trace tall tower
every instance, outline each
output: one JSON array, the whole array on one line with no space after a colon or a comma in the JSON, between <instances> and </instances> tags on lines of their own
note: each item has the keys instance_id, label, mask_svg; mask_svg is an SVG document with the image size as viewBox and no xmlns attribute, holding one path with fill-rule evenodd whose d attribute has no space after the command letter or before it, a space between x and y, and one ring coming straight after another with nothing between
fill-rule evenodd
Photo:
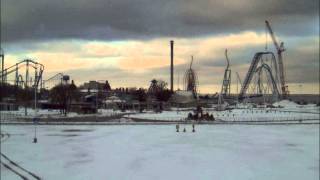
<instances>
[{"instance_id":1,"label":"tall tower","mask_svg":"<svg viewBox=\"0 0 320 180\"><path fill-rule=\"evenodd\" d=\"M3 84L4 80L4 52L2 48L0 50L1 66L1 81Z\"/></svg>"},{"instance_id":2,"label":"tall tower","mask_svg":"<svg viewBox=\"0 0 320 180\"><path fill-rule=\"evenodd\" d=\"M170 74L170 84L171 82L170 87L171 92L173 92L174 88L173 87L174 79L173 75L174 69L173 59L174 53L174 41L172 40L170 41L171 53L171 59Z\"/></svg>"}]
</instances>

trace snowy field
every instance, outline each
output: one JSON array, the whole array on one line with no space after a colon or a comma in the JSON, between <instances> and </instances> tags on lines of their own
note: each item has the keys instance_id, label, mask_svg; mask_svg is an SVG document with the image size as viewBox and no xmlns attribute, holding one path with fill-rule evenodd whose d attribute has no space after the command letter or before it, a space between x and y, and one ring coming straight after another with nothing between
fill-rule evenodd
<instances>
[{"instance_id":1,"label":"snowy field","mask_svg":"<svg viewBox=\"0 0 320 180\"><path fill-rule=\"evenodd\" d=\"M70 112L66 114L68 115L66 116L59 111L61 110L52 110L42 109L38 109L37 113L37 117L44 118L56 118L75 117L87 117L95 115L96 116L114 116L124 114L129 112L121 112L120 110L104 109L98 109L98 113L96 114L79 114L74 112ZM34 109L30 108L27 109L27 116L25 116L25 110L24 108L20 108L16 111L0 111L0 115L2 116L3 121L10 121L14 120L18 117L29 117L31 118L35 116L35 112Z\"/></svg>"},{"instance_id":2,"label":"snowy field","mask_svg":"<svg viewBox=\"0 0 320 180\"><path fill-rule=\"evenodd\" d=\"M213 115L216 119L226 121L274 121L281 120L279 121L288 120L309 120L311 119L320 120L320 107L313 104L303 105L299 105L293 102L287 100L283 100L273 104L276 108L253 108L251 104L238 104L237 107L230 107L234 109L223 111L215 111L214 108L203 108L203 114L208 113ZM196 108L172 108L171 111L163 111L162 113L158 113L151 111L140 113L136 111L130 111L122 112L118 110L106 109L99 109L97 114L78 114L74 112L67 113L67 117L85 117L96 116L101 117L123 115L127 118L133 118L147 120L175 121L183 121L187 118L189 113L194 113L192 110ZM17 111L0 111L1 119L3 121L9 122L14 121L19 117L25 117L24 113L24 108L21 108ZM58 110L47 110L39 109L36 116L43 118L59 118L66 117ZM34 117L35 113L33 109L28 109L28 117Z\"/></svg>"},{"instance_id":3,"label":"snowy field","mask_svg":"<svg viewBox=\"0 0 320 180\"><path fill-rule=\"evenodd\" d=\"M38 126L38 144L32 143L34 127L26 125L21 126L1 125L1 133L9 133L11 137L1 142L1 152L26 169L45 179L52 180L60 179L77 180L99 179L144 180L156 180L160 179L173 180L205 180L210 179L233 180L251 179L266 180L300 180L304 179L313 180L319 179L319 125L272 125L267 126L261 125L202 125L196 126L196 133L192 133L190 125L186 126L187 132L175 133L175 125L166 125L156 126L152 125L116 126ZM20 179L13 173L1 165L1 179L11 180Z\"/></svg>"},{"instance_id":4,"label":"snowy field","mask_svg":"<svg viewBox=\"0 0 320 180\"><path fill-rule=\"evenodd\" d=\"M227 121L256 121L263 120L267 121L280 120L295 120L302 119L300 120L315 119L319 119L319 107L311 106L312 107L292 108L263 108L241 109L235 109L224 111L216 111L212 109L204 109L204 113L214 114L212 115L217 119ZM149 112L145 113L141 113L126 115L126 117L144 119L155 120L178 121L184 121L187 116L188 118L188 113L195 113L191 110L183 111L164 111L161 113Z\"/></svg>"},{"instance_id":5,"label":"snowy field","mask_svg":"<svg viewBox=\"0 0 320 180\"><path fill-rule=\"evenodd\" d=\"M212 114L217 119L225 121L266 121L289 120L297 120L320 119L319 115L320 111L320 107L313 104L303 105L299 105L293 102L287 100L283 100L273 104L276 108L254 108L250 107L250 104L246 105L242 105L243 108L235 108L230 110L222 111L215 111L214 108L204 108L202 113L207 113ZM178 121L183 121L187 118L189 113L194 113L192 109L188 108L185 109L175 109L171 111L164 111L161 113L149 112L145 113L141 113L126 115L126 117L136 118L141 119L155 120Z\"/></svg>"}]
</instances>

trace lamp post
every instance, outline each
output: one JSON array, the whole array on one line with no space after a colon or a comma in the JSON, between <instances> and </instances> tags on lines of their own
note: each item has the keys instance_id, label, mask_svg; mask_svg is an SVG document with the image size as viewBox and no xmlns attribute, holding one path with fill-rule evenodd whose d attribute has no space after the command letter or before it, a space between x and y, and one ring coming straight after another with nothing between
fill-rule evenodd
<instances>
[{"instance_id":1,"label":"lamp post","mask_svg":"<svg viewBox=\"0 0 320 180\"><path fill-rule=\"evenodd\" d=\"M34 126L34 136L33 143L37 143L37 126L38 120L39 120L37 116L38 116L37 101L37 95L38 81L40 77L37 73L37 68L34 82L35 80L34 87L34 120L33 118Z\"/></svg>"},{"instance_id":2,"label":"lamp post","mask_svg":"<svg viewBox=\"0 0 320 180\"><path fill-rule=\"evenodd\" d=\"M37 127L36 125L38 120L37 117L37 87L38 86L34 85L34 117L33 121L34 125L34 136L33 143L37 143Z\"/></svg>"}]
</instances>

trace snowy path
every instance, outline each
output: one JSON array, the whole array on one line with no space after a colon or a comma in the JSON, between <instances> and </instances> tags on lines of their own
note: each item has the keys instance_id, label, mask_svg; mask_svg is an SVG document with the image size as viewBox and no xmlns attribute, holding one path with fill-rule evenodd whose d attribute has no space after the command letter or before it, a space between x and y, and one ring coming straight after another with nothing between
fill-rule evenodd
<instances>
[{"instance_id":1,"label":"snowy path","mask_svg":"<svg viewBox=\"0 0 320 180\"><path fill-rule=\"evenodd\" d=\"M280 125L271 126L241 125L196 125L196 133L191 133L191 125L181 125L181 128L186 127L187 133L175 133L175 125L135 126L38 126L38 144L32 143L34 126L1 126L2 130L10 133L10 137L2 147L1 151L18 162L22 167L30 167L35 173L48 180L53 179L83 180L92 179L120 179L124 180L135 179L143 180L156 179L182 179L186 180L203 179L220 179L229 180L238 179L281 180L285 179L296 180L306 179L315 180L319 179L319 125L292 125L288 126ZM13 179L6 169L1 169L1 179Z\"/></svg>"},{"instance_id":2,"label":"snowy path","mask_svg":"<svg viewBox=\"0 0 320 180\"><path fill-rule=\"evenodd\" d=\"M24 180L30 180L34 179L41 180L41 178L33 173L20 166L20 165L13 161L11 159L1 152L1 158L0 162L2 166L6 168L19 177ZM2 146L4 142L10 138L10 134L6 133L1 133L1 140Z\"/></svg>"}]
</instances>

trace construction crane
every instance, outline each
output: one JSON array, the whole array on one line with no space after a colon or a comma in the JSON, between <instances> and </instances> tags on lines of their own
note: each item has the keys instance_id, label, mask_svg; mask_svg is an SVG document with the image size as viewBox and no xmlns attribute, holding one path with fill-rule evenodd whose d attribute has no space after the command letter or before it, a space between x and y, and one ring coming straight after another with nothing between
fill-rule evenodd
<instances>
[{"instance_id":1,"label":"construction crane","mask_svg":"<svg viewBox=\"0 0 320 180\"><path fill-rule=\"evenodd\" d=\"M265 23L271 37L275 47L276 47L278 58L278 65L280 73L280 81L282 94L282 98L285 99L286 99L289 93L288 89L288 85L287 87L285 80L284 67L283 63L282 52L284 52L285 51L284 44L282 41L279 46L272 29L269 22L266 19Z\"/></svg>"},{"instance_id":2,"label":"construction crane","mask_svg":"<svg viewBox=\"0 0 320 180\"><path fill-rule=\"evenodd\" d=\"M231 75L231 70L229 69L230 63L227 53L227 48L225 51L225 55L227 63L227 66L224 73L224 77L222 85L221 94L225 96L229 96L230 95L230 91Z\"/></svg>"}]
</instances>

